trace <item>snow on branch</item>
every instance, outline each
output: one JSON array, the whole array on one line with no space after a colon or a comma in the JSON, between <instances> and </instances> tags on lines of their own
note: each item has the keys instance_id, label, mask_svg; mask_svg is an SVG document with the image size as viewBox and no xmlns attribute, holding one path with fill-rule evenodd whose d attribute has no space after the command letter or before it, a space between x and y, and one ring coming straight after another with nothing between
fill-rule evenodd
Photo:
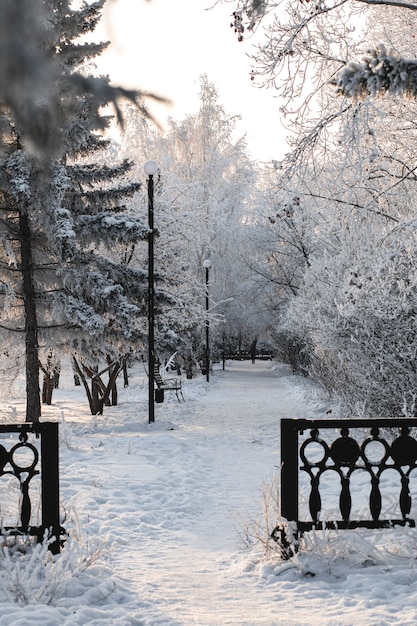
<instances>
[{"instance_id":1,"label":"snow on branch","mask_svg":"<svg viewBox=\"0 0 417 626\"><path fill-rule=\"evenodd\" d=\"M392 95L413 97L417 97L417 59L405 59L387 50L384 44L379 44L376 49L371 50L361 63L350 62L339 74L333 82L336 86L338 93L351 98L360 100L370 96L382 95L388 93Z\"/></svg>"},{"instance_id":2,"label":"snow on branch","mask_svg":"<svg viewBox=\"0 0 417 626\"><path fill-rule=\"evenodd\" d=\"M100 314L96 313L93 307L77 298L67 295L66 297L62 294L56 299L56 304L62 307L65 312L65 316L68 322L77 327L81 328L88 333L90 333L97 338L104 332L105 326L104 321Z\"/></svg>"},{"instance_id":3,"label":"snow on branch","mask_svg":"<svg viewBox=\"0 0 417 626\"><path fill-rule=\"evenodd\" d=\"M108 212L103 212L97 215L85 215L80 217L79 224L87 234L88 238L97 240L108 240L129 243L139 240L145 240L149 233L149 228L143 224L141 220L132 215L126 214L118 215Z\"/></svg>"},{"instance_id":4,"label":"snow on branch","mask_svg":"<svg viewBox=\"0 0 417 626\"><path fill-rule=\"evenodd\" d=\"M30 198L31 194L29 182L31 170L29 160L26 154L21 150L16 150L8 159L6 165L10 173L10 187L11 193L17 197Z\"/></svg>"},{"instance_id":5,"label":"snow on branch","mask_svg":"<svg viewBox=\"0 0 417 626\"><path fill-rule=\"evenodd\" d=\"M245 30L250 32L255 30L257 26L265 15L277 7L279 3L274 0L239 0L236 5L236 9L232 14L233 21L230 25L234 30L237 35L239 41L243 41L243 38Z\"/></svg>"}]
</instances>

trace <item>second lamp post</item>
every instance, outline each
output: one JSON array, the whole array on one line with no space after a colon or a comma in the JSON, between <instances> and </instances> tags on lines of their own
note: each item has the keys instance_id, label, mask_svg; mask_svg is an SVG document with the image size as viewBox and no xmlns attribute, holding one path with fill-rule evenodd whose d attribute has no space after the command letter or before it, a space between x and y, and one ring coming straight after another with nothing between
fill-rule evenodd
<instances>
[{"instance_id":1,"label":"second lamp post","mask_svg":"<svg viewBox=\"0 0 417 626\"><path fill-rule=\"evenodd\" d=\"M205 322L206 328L206 361L205 365L206 373L206 379L209 383L210 361L209 331L210 326L208 313L209 309L209 271L212 265L211 260L206 258L203 263L205 270L205 276L206 298L206 318Z\"/></svg>"}]
</instances>

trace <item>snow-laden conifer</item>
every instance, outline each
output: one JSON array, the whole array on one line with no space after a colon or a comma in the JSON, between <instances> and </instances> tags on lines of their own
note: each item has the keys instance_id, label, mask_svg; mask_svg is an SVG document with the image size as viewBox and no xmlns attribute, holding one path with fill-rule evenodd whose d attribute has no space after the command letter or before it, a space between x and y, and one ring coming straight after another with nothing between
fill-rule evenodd
<instances>
[{"instance_id":1,"label":"snow-laden conifer","mask_svg":"<svg viewBox=\"0 0 417 626\"><path fill-rule=\"evenodd\" d=\"M123 259L126 249L147 238L148 230L139 218L126 210L126 200L133 197L140 187L139 183L128 181L127 174L131 168L131 162L103 164L99 156L108 143L99 132L109 124L109 118L101 115L99 108L107 104L111 89L106 92L107 79L90 76L84 62L100 53L105 44L90 44L78 38L93 30L100 16L103 1L74 10L70 2L49 0L42 6L42 48L38 53L53 70L49 84L55 100L46 100L60 120L60 143L56 145L53 159L27 149L33 138L12 107L2 110L2 141L0 157L0 277L2 288L0 323L9 354L13 355L12 344L20 345L20 339L25 337L27 369L27 420L38 420L40 415L39 386L39 357L53 349L70 351L82 367L97 371L100 361L119 362L125 354L140 347L146 330L142 320L146 313L144 293L145 270L127 267ZM21 16L24 23L32 14L23 12ZM100 404L90 407L96 413ZM33 49L38 50L39 39Z\"/></svg>"}]
</instances>

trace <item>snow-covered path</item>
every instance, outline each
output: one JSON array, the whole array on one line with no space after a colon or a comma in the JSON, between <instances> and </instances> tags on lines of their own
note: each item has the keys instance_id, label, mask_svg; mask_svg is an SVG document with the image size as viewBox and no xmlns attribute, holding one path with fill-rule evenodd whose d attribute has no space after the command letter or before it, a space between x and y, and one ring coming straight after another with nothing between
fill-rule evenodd
<instances>
[{"instance_id":1,"label":"snow-covered path","mask_svg":"<svg viewBox=\"0 0 417 626\"><path fill-rule=\"evenodd\" d=\"M99 486L108 485L105 498L92 492L92 500L84 508L89 511L90 525L94 525L94 514L101 533L109 534L113 543L112 566L118 575L128 581L130 590L152 609L149 624L274 624L276 619L272 592L260 585L258 579L247 572L250 561L242 561L243 539L246 524L260 514L262 482L271 482L279 464L279 416L284 415L302 415L305 407L301 399L292 396L286 365L237 363L224 372L216 372L208 385L199 383L197 397L193 398L193 385L184 391L188 401L181 405L169 400L157 409L155 423L132 434L131 429L119 425L101 446L102 431L99 427L89 437L89 442L107 461L94 467L92 481ZM72 476L75 470L86 476L87 468L78 462L67 470Z\"/></svg>"},{"instance_id":2,"label":"snow-covered path","mask_svg":"<svg viewBox=\"0 0 417 626\"><path fill-rule=\"evenodd\" d=\"M248 517L259 515L260 486L263 481L271 480L279 461L278 417L282 410L282 397L288 403L288 389L282 390L287 378L279 378L280 372L265 363L256 365L256 377L248 375L248 362L221 374L221 380L213 376L210 386L222 385L222 393L218 394L211 389L201 401L201 407L170 407L172 416L182 429L164 434L165 444L162 456L151 459L157 469L154 479L150 478L147 489L151 495L163 490L165 498L151 498L143 520L145 535L149 538L149 524L158 529L140 552L140 568L135 561L136 555L132 556L129 573L134 588L146 600L158 607L164 615L179 624L273 624L277 618L272 597L254 578L241 571L240 551L244 545L240 534ZM304 410L301 402L298 407L292 406L292 414ZM143 440L142 454L148 454L148 442ZM125 557L120 564L121 571L126 570L127 564ZM132 536L132 541L140 541L141 525L137 537ZM159 432L159 451L161 451L161 436Z\"/></svg>"},{"instance_id":3,"label":"snow-covered path","mask_svg":"<svg viewBox=\"0 0 417 626\"><path fill-rule=\"evenodd\" d=\"M289 562L262 559L262 548L244 544L245 533L253 520L262 521L262 485L271 485L279 473L279 421L281 417L324 417L327 408L322 395L309 381L292 375L287 365L268 362L228 362L226 371L216 370L208 384L201 375L183 385L186 402L178 405L174 395L156 407L156 423L147 424L147 379L138 371L127 389L120 392L119 406L105 409L104 415L93 419L88 413L80 388L74 388L69 373L54 397L54 405L44 411L44 419L60 419L61 446L60 453L62 506L67 515L63 525L77 538L77 518L82 538L81 545L68 543L57 560L58 573L22 556L17 571L0 556L0 626L229 626L416 626L417 617L417 538L414 529L401 529L369 537L343 532L333 537L312 534L309 546ZM8 399L3 412L12 411L13 418L21 418L23 401ZM51 596L48 589L58 575L59 583ZM2 577L5 564L16 578ZM96 554L97 541L99 561L84 567ZM46 582L36 580L46 570ZM21 597L27 597L30 604L22 605Z\"/></svg>"}]
</instances>

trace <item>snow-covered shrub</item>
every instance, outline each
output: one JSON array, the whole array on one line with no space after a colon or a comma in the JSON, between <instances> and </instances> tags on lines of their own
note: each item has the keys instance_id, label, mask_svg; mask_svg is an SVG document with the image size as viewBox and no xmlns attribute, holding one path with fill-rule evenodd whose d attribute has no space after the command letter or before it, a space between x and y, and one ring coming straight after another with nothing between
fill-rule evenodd
<instances>
[{"instance_id":1,"label":"snow-covered shrub","mask_svg":"<svg viewBox=\"0 0 417 626\"><path fill-rule=\"evenodd\" d=\"M273 530L283 521L279 511L279 486L278 481L275 477L270 483L265 483L261 485L261 491L262 503L259 517L250 519L240 519L238 523L240 535L245 545L249 547L260 547L264 558L280 558L282 552L281 547L272 537Z\"/></svg>"},{"instance_id":2,"label":"snow-covered shrub","mask_svg":"<svg viewBox=\"0 0 417 626\"><path fill-rule=\"evenodd\" d=\"M66 422L64 411L61 411L60 420L59 436L62 443L64 443L69 450L73 449L73 431L70 423Z\"/></svg>"},{"instance_id":3,"label":"snow-covered shrub","mask_svg":"<svg viewBox=\"0 0 417 626\"><path fill-rule=\"evenodd\" d=\"M294 372L306 375L308 373L311 351L311 347L306 342L307 338L294 333L291 333L284 330L277 330L279 331L272 334L276 356L281 361L290 364Z\"/></svg>"},{"instance_id":4,"label":"snow-covered shrub","mask_svg":"<svg viewBox=\"0 0 417 626\"><path fill-rule=\"evenodd\" d=\"M107 551L102 541L91 542L83 538L77 528L73 533L69 535L61 552L54 556L48 548L52 540L47 538L41 543L37 543L29 537L14 538L6 535L2 537L0 549L0 601L15 602L22 605L33 604L52 604L61 597L65 596L68 590L75 585L75 581L89 568L95 564Z\"/></svg>"},{"instance_id":5,"label":"snow-covered shrub","mask_svg":"<svg viewBox=\"0 0 417 626\"><path fill-rule=\"evenodd\" d=\"M390 568L394 566L402 566L413 569L417 554L417 541L414 527L398 527L386 529L325 530L312 530L301 535L297 541L291 542L291 532L296 531L295 522L288 522L281 516L279 508L279 484L275 477L271 482L261 485L262 504L258 519L240 520L240 534L245 544L251 551L250 560L256 571L263 577L276 576L290 568L294 568L302 575L313 576L322 574L343 577L351 570L370 567ZM276 541L270 536L277 527L285 528L288 543L282 543L280 533L276 533Z\"/></svg>"},{"instance_id":6,"label":"snow-covered shrub","mask_svg":"<svg viewBox=\"0 0 417 626\"><path fill-rule=\"evenodd\" d=\"M382 240L375 239L362 248L360 240L356 248L342 249L338 254L314 259L304 278L303 284L288 310L285 323L287 331L303 337L304 344L311 347L309 373L314 380L341 399L347 414L376 416L415 415L417 360L417 349L415 339L417 332L417 277L414 270L416 263L416 242L413 224L408 225L394 230Z\"/></svg>"}]
</instances>

